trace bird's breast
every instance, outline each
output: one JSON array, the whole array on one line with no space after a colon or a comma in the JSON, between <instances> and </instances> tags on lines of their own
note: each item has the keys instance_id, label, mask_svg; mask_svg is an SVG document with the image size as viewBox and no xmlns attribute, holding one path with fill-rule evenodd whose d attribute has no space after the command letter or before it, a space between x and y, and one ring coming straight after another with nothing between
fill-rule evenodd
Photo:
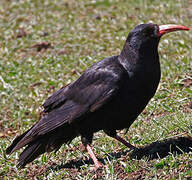
<instances>
[{"instance_id":1,"label":"bird's breast","mask_svg":"<svg viewBox=\"0 0 192 180\"><path fill-rule=\"evenodd\" d=\"M118 95L118 98L115 99L113 103L113 108L110 109L113 111L112 116L114 117L118 117L117 123L121 126L125 126L126 125L129 127L146 106L150 100L154 95L157 89L159 83L160 77L160 71L156 71L148 74L147 73L136 76L131 77L129 80L125 81L123 86L121 90Z\"/></svg>"}]
</instances>

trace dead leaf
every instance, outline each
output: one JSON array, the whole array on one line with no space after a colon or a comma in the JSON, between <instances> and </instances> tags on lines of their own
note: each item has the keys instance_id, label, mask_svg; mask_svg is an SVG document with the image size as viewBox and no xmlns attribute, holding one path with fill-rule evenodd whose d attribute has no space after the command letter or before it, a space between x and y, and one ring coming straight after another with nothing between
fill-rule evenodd
<instances>
[{"instance_id":1,"label":"dead leaf","mask_svg":"<svg viewBox=\"0 0 192 180\"><path fill-rule=\"evenodd\" d=\"M21 38L27 36L27 33L24 28L19 28L17 33L16 36L17 38Z\"/></svg>"},{"instance_id":2,"label":"dead leaf","mask_svg":"<svg viewBox=\"0 0 192 180\"><path fill-rule=\"evenodd\" d=\"M39 82L35 83L31 85L30 84L30 88L37 87L35 86L39 86L43 83L42 82Z\"/></svg>"},{"instance_id":3,"label":"dead leaf","mask_svg":"<svg viewBox=\"0 0 192 180\"><path fill-rule=\"evenodd\" d=\"M32 46L32 48L36 48L38 52L42 51L46 51L45 50L52 47L51 43L49 42L42 42L38 43Z\"/></svg>"}]
</instances>

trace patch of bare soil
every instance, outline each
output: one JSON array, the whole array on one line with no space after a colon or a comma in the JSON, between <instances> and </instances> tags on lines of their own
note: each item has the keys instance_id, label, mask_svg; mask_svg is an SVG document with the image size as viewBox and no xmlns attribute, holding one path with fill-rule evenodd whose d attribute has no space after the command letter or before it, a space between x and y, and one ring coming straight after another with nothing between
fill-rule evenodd
<instances>
[{"instance_id":1,"label":"patch of bare soil","mask_svg":"<svg viewBox=\"0 0 192 180\"><path fill-rule=\"evenodd\" d=\"M34 178L44 174L48 173L49 169L49 167L53 167L57 164L51 161L50 160L47 164L40 167L38 166L34 166L31 168L27 168L27 177Z\"/></svg>"},{"instance_id":2,"label":"patch of bare soil","mask_svg":"<svg viewBox=\"0 0 192 180\"><path fill-rule=\"evenodd\" d=\"M147 170L143 168L141 168L141 169L130 173L126 172L124 167L118 164L116 164L115 167L114 172L115 170L115 174L118 176L119 179L128 180L140 180L145 179L145 174L146 176Z\"/></svg>"},{"instance_id":3,"label":"patch of bare soil","mask_svg":"<svg viewBox=\"0 0 192 180\"><path fill-rule=\"evenodd\" d=\"M192 78L187 78L189 79L185 79L184 82L184 86L187 87L188 87L192 86Z\"/></svg>"},{"instance_id":4,"label":"patch of bare soil","mask_svg":"<svg viewBox=\"0 0 192 180\"><path fill-rule=\"evenodd\" d=\"M16 38L22 38L28 35L28 32L23 28L19 28L15 34Z\"/></svg>"},{"instance_id":5,"label":"patch of bare soil","mask_svg":"<svg viewBox=\"0 0 192 180\"><path fill-rule=\"evenodd\" d=\"M4 130L0 130L0 138L4 138L12 136L15 136L17 132L17 131L12 128L8 128Z\"/></svg>"},{"instance_id":6,"label":"patch of bare soil","mask_svg":"<svg viewBox=\"0 0 192 180\"><path fill-rule=\"evenodd\" d=\"M192 101L191 101L184 106L184 112L189 113L191 113L192 107Z\"/></svg>"},{"instance_id":7,"label":"patch of bare soil","mask_svg":"<svg viewBox=\"0 0 192 180\"><path fill-rule=\"evenodd\" d=\"M190 74L189 77L182 80L183 81L179 84L182 86L186 88L190 87L191 85L192 87L192 77ZM190 76L191 76L191 77L190 78Z\"/></svg>"},{"instance_id":8,"label":"patch of bare soil","mask_svg":"<svg viewBox=\"0 0 192 180\"><path fill-rule=\"evenodd\" d=\"M147 170L143 168L139 170L131 173L129 174L127 180L129 179L130 180L140 180L145 179L145 174L146 176Z\"/></svg>"}]
</instances>

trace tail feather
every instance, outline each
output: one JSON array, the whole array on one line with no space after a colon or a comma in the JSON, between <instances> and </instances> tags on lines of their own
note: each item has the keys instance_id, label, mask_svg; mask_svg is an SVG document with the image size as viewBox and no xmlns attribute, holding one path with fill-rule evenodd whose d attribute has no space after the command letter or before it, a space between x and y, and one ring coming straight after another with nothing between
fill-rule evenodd
<instances>
[{"instance_id":1,"label":"tail feather","mask_svg":"<svg viewBox=\"0 0 192 180\"><path fill-rule=\"evenodd\" d=\"M30 130L27 131L21 135L15 138L12 143L6 150L6 154L12 154L14 151L14 149L16 146L23 138L29 131Z\"/></svg>"},{"instance_id":2,"label":"tail feather","mask_svg":"<svg viewBox=\"0 0 192 180\"><path fill-rule=\"evenodd\" d=\"M27 146L24 151L20 154L19 160L18 167L22 168L27 164L31 162L40 155L46 152L49 152L55 150L57 151L61 146L63 143L67 143L71 141L78 135L75 130L71 125L66 125L61 127L60 127L57 129L42 136L39 136L37 137L27 144ZM22 143L22 140L28 132L29 130L23 134L15 139L11 145L7 148L6 153L9 154L10 154L15 151L18 144Z\"/></svg>"},{"instance_id":3,"label":"tail feather","mask_svg":"<svg viewBox=\"0 0 192 180\"><path fill-rule=\"evenodd\" d=\"M41 140L38 141L28 145L25 149L20 155L19 160L19 162L17 166L21 168L22 168L27 164L31 162L40 155L44 153L46 150L44 144L42 144Z\"/></svg>"}]
</instances>

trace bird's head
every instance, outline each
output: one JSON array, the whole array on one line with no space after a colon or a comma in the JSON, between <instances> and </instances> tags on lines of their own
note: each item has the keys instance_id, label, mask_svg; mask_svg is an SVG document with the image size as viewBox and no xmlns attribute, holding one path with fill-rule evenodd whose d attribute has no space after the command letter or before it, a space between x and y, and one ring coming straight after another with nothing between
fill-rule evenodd
<instances>
[{"instance_id":1,"label":"bird's head","mask_svg":"<svg viewBox=\"0 0 192 180\"><path fill-rule=\"evenodd\" d=\"M158 45L159 41L162 36L163 35L170 32L184 30L188 30L190 29L186 27L181 25L174 25L170 24L166 25L162 25L158 26L157 24L149 23L147 24L141 24L137 26L132 30L128 36L127 41L132 48L146 50L144 51L149 50L154 48L156 49Z\"/></svg>"}]
</instances>

